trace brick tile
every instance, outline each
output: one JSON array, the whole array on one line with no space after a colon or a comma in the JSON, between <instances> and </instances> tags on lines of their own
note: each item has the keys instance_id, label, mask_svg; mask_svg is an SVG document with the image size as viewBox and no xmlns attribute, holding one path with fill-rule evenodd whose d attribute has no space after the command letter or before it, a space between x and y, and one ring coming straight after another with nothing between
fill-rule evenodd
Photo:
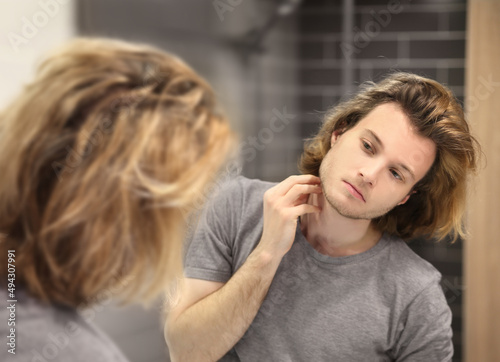
<instances>
[{"instance_id":1,"label":"brick tile","mask_svg":"<svg viewBox=\"0 0 500 362\"><path fill-rule=\"evenodd\" d=\"M356 54L356 58L361 59L366 59L382 57L392 59L396 59L398 54L398 46L397 42L391 41L379 41L375 40L366 44L360 43L354 43L356 50L353 52Z\"/></svg>"},{"instance_id":2,"label":"brick tile","mask_svg":"<svg viewBox=\"0 0 500 362\"><path fill-rule=\"evenodd\" d=\"M308 85L339 85L341 82L341 70L337 69L301 69L301 76L302 84L307 86Z\"/></svg>"},{"instance_id":3,"label":"brick tile","mask_svg":"<svg viewBox=\"0 0 500 362\"><path fill-rule=\"evenodd\" d=\"M439 14L430 12L409 12L391 13L386 9L374 9L366 13L360 13L356 14L356 25L360 31L368 34L372 34L380 32L399 32L403 31L407 32L412 31L437 31L439 28Z\"/></svg>"},{"instance_id":4,"label":"brick tile","mask_svg":"<svg viewBox=\"0 0 500 362\"><path fill-rule=\"evenodd\" d=\"M463 86L465 81L464 79L465 75L465 71L464 68L449 68L448 71L448 85L455 86Z\"/></svg>"},{"instance_id":5,"label":"brick tile","mask_svg":"<svg viewBox=\"0 0 500 362\"><path fill-rule=\"evenodd\" d=\"M319 110L323 110L323 97L319 96L302 96L300 99L300 106L302 110L307 112Z\"/></svg>"},{"instance_id":6,"label":"brick tile","mask_svg":"<svg viewBox=\"0 0 500 362\"><path fill-rule=\"evenodd\" d=\"M391 4L395 4L399 3L394 0L356 0L356 5L359 6L373 6L377 5L382 6L387 6L390 2Z\"/></svg>"},{"instance_id":7,"label":"brick tile","mask_svg":"<svg viewBox=\"0 0 500 362\"><path fill-rule=\"evenodd\" d=\"M300 58L305 60L316 59L322 59L324 56L324 41L301 41L299 45L299 54Z\"/></svg>"},{"instance_id":8,"label":"brick tile","mask_svg":"<svg viewBox=\"0 0 500 362\"><path fill-rule=\"evenodd\" d=\"M466 28L466 12L465 10L463 11L448 12L449 20L449 29L447 30L454 31L464 31Z\"/></svg>"},{"instance_id":9,"label":"brick tile","mask_svg":"<svg viewBox=\"0 0 500 362\"><path fill-rule=\"evenodd\" d=\"M434 41L410 41L410 58L434 58L438 59L443 58L465 58L465 40L438 40Z\"/></svg>"},{"instance_id":10,"label":"brick tile","mask_svg":"<svg viewBox=\"0 0 500 362\"><path fill-rule=\"evenodd\" d=\"M342 5L342 0L307 0L302 3L301 8L305 9L313 7L341 7Z\"/></svg>"},{"instance_id":11,"label":"brick tile","mask_svg":"<svg viewBox=\"0 0 500 362\"><path fill-rule=\"evenodd\" d=\"M341 97L337 96L338 97L332 96L324 96L323 99L323 110L326 111L331 108L335 107L341 101Z\"/></svg>"},{"instance_id":12,"label":"brick tile","mask_svg":"<svg viewBox=\"0 0 500 362\"><path fill-rule=\"evenodd\" d=\"M342 23L341 14L332 13L316 14L309 14L305 13L301 18L299 26L300 32L303 34L311 35L312 34L320 34L337 33L341 31L342 27Z\"/></svg>"},{"instance_id":13,"label":"brick tile","mask_svg":"<svg viewBox=\"0 0 500 362\"><path fill-rule=\"evenodd\" d=\"M302 138L306 138L313 137L318 131L321 125L321 122L317 121L317 122L308 121L310 122L302 122L299 129L300 135Z\"/></svg>"}]
</instances>

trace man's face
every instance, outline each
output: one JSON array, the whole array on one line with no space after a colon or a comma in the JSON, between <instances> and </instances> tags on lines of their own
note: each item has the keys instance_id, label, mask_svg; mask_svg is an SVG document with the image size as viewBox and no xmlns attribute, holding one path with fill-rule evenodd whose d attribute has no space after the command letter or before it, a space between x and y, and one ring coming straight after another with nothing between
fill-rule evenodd
<instances>
[{"instance_id":1,"label":"man's face","mask_svg":"<svg viewBox=\"0 0 500 362\"><path fill-rule=\"evenodd\" d=\"M371 219L384 215L397 205L405 203L410 196L412 187L423 177L433 164L436 153L436 147L433 141L416 134L407 117L396 103L386 103L378 106L352 128L342 134L333 134L331 140L332 146L320 165L320 177L326 201L341 215L355 219Z\"/></svg>"}]
</instances>

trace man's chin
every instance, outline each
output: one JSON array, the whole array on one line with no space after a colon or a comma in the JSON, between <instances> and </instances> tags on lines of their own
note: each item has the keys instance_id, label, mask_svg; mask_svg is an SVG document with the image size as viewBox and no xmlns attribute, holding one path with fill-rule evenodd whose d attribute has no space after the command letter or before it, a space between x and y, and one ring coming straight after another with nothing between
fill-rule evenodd
<instances>
[{"instance_id":1,"label":"man's chin","mask_svg":"<svg viewBox=\"0 0 500 362\"><path fill-rule=\"evenodd\" d=\"M326 198L326 204L330 207L337 213L342 216L354 220L372 220L379 217L385 214L373 213L365 213L354 210L345 205L339 204L341 203L331 202Z\"/></svg>"},{"instance_id":2,"label":"man's chin","mask_svg":"<svg viewBox=\"0 0 500 362\"><path fill-rule=\"evenodd\" d=\"M352 210L345 206L340 204L341 203L334 202L326 197L325 197L327 205L332 208L335 212L344 217L357 220L360 219L367 219L363 215L356 211Z\"/></svg>"}]
</instances>

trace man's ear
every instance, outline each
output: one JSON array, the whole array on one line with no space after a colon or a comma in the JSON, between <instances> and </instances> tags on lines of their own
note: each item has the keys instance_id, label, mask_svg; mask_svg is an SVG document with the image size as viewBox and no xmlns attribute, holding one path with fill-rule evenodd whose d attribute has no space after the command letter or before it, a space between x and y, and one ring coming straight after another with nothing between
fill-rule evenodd
<instances>
[{"instance_id":1,"label":"man's ear","mask_svg":"<svg viewBox=\"0 0 500 362\"><path fill-rule=\"evenodd\" d=\"M401 202L396 205L401 205L406 203L412 194L414 194L418 191L414 190L412 191L408 194L405 197Z\"/></svg>"},{"instance_id":2,"label":"man's ear","mask_svg":"<svg viewBox=\"0 0 500 362\"><path fill-rule=\"evenodd\" d=\"M331 137L331 146L333 146L333 145L341 134L343 133L344 129L338 129L334 131L333 130Z\"/></svg>"}]
</instances>

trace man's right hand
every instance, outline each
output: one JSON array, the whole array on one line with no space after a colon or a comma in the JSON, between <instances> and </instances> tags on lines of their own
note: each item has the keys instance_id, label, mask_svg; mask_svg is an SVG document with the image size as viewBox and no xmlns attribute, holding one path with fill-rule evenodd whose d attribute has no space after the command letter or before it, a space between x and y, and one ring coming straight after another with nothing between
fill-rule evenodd
<instances>
[{"instance_id":1,"label":"man's right hand","mask_svg":"<svg viewBox=\"0 0 500 362\"><path fill-rule=\"evenodd\" d=\"M311 175L299 175L289 177L277 185L266 191L264 195L264 210L263 214L264 218L263 234L261 239L257 248L262 252L266 252L273 256L281 259L290 249L294 241L297 224L297 220L299 216L310 213L316 213L322 210L318 207L307 203L310 193L320 194L322 190L319 177Z\"/></svg>"},{"instance_id":2,"label":"man's right hand","mask_svg":"<svg viewBox=\"0 0 500 362\"><path fill-rule=\"evenodd\" d=\"M310 193L321 193L320 178L309 175L300 176L292 176L267 191L264 196L264 221L263 234L258 245L245 262L225 284L202 280L186 278L177 303L172 306L165 328L165 334L170 350L172 361L216 361L223 357L242 337L257 314L268 291L280 262L293 243L297 224L297 219L300 215L321 211L318 207L306 204Z\"/></svg>"}]
</instances>

